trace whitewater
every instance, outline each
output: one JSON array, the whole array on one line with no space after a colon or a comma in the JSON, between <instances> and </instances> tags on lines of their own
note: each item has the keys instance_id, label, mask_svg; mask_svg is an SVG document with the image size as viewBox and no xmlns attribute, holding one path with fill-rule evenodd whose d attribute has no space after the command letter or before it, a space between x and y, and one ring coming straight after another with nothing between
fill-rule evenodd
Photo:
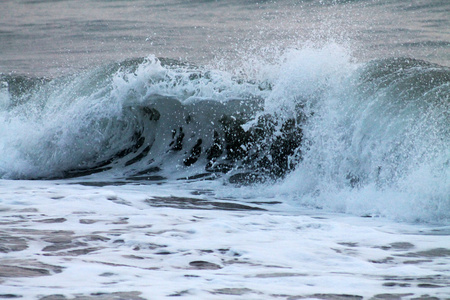
<instances>
[{"instance_id":1,"label":"whitewater","mask_svg":"<svg viewBox=\"0 0 450 300\"><path fill-rule=\"evenodd\" d=\"M381 5L378 1L328 1L292 3L287 1L260 3L205 1L156 3L150 4L100 1L98 6L86 0L80 7L70 1L18 2L7 1L1 5L12 14L0 26L0 151L0 299L158 299L177 297L188 299L450 299L450 69L448 65L448 22L443 17L449 4L437 0L433 5L420 2L407 6L401 1ZM369 28L378 38L370 41L361 32L368 28L366 17L372 13L397 10L397 26L375 18ZM32 31L40 52L29 52L27 29ZM30 23L11 27L12 18L28 14ZM71 40L58 50L46 48L49 37L55 44ZM140 20L131 28L125 25L130 12ZM61 19L44 13L45 9L62 11ZM400 44L392 40L400 31L405 33ZM417 24L427 24L417 36ZM356 25L344 20L351 15ZM150 26L154 32L141 36ZM161 16L174 17L172 24ZM145 24L145 11L152 16ZM72 42L73 51L63 50ZM19 58L13 47L23 51ZM79 33L81 23L86 33ZM330 19L318 22L323 15ZM164 44L157 36L165 36ZM67 30L76 23L72 33Z\"/></svg>"}]
</instances>

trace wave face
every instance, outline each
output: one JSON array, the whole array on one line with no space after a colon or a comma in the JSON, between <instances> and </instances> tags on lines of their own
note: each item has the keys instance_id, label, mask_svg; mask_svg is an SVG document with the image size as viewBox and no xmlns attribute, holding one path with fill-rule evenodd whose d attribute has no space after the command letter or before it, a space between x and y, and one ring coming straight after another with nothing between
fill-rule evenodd
<instances>
[{"instance_id":1,"label":"wave face","mask_svg":"<svg viewBox=\"0 0 450 300\"><path fill-rule=\"evenodd\" d=\"M289 194L305 205L361 214L382 215L399 219L428 221L449 219L450 211L450 117L450 69L414 59L395 58L372 61L364 64L354 63L346 51L336 44L320 48L292 49L266 63L261 59L246 60L252 64L251 68L228 72L194 66L176 61L152 57L129 60L72 76L53 80L6 75L0 77L0 177L16 179L42 179L65 178L90 175L138 180L221 178L238 185L267 182L272 192Z\"/></svg>"}]
</instances>

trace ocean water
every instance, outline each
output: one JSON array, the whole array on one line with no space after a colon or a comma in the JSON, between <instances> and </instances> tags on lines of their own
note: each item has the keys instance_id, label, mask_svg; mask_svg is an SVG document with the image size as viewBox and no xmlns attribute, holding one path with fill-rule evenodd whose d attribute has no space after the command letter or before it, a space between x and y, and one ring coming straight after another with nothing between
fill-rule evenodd
<instances>
[{"instance_id":1,"label":"ocean water","mask_svg":"<svg viewBox=\"0 0 450 300\"><path fill-rule=\"evenodd\" d=\"M175 296L192 299L450 299L450 18L450 3L444 0L422 1L331 0L313 1L126 1L122 0L40 1L5 1L0 2L0 254L0 298L36 299L158 299Z\"/></svg>"}]
</instances>

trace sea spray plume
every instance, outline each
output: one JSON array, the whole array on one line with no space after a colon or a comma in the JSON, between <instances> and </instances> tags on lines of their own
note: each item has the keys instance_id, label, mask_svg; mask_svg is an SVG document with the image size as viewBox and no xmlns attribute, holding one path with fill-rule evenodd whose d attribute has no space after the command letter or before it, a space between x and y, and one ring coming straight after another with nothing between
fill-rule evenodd
<instances>
[{"instance_id":1,"label":"sea spray plume","mask_svg":"<svg viewBox=\"0 0 450 300\"><path fill-rule=\"evenodd\" d=\"M280 191L296 194L300 203L317 207L366 215L379 215L405 220L412 220L444 222L449 219L450 209L449 171L450 149L449 113L450 73L448 68L413 59L394 58L375 61L362 65L346 79L343 84L328 91L315 105L314 114L304 126L305 143L302 161L281 187L275 187Z\"/></svg>"}]
</instances>

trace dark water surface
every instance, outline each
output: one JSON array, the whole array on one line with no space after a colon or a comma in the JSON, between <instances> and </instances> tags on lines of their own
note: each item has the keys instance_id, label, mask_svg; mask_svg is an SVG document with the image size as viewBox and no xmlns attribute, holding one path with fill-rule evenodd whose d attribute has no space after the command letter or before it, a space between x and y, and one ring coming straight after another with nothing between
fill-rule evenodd
<instances>
[{"instance_id":1,"label":"dark water surface","mask_svg":"<svg viewBox=\"0 0 450 300\"><path fill-rule=\"evenodd\" d=\"M450 2L445 0L391 1L364 0L280 1L246 1L242 0L222 1L145 0L127 1L95 0L65 1L61 0L24 1L2 0L0 4L0 72L52 76L68 73L91 66L133 57L140 57L152 54L203 64L220 57L228 60L263 47L273 47L296 46L308 41L316 43L326 43L332 40L347 44L352 50L356 58L364 60L395 56L406 56L450 66Z\"/></svg>"}]
</instances>

